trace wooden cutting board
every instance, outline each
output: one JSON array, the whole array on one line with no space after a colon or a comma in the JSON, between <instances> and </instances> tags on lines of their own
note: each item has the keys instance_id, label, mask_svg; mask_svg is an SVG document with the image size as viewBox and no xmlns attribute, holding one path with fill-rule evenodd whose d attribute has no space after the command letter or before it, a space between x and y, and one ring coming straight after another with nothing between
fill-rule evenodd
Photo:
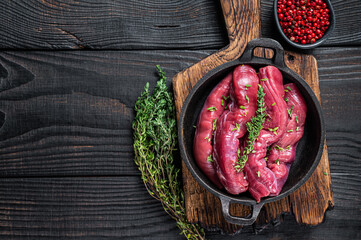
<instances>
[{"instance_id":1,"label":"wooden cutting board","mask_svg":"<svg viewBox=\"0 0 361 240\"><path fill-rule=\"evenodd\" d=\"M221 0L222 8L229 39L229 45L204 59L174 76L173 81L173 87L178 120L184 102L192 87L210 70L222 64L236 59L241 56L246 45L251 40L260 37L260 0ZM276 202L266 204L263 208L255 224L264 224L276 219L283 213L292 213L298 223L310 225L316 225L323 222L325 211L329 208L334 206L327 149L325 142L323 154L321 159L319 165L309 180L300 188L295 192L289 196ZM182 162L182 172L185 195L186 212L188 220L193 223L199 223L204 227L208 229L221 228L224 232L233 233L243 227L227 223L223 218L219 199L215 197L199 185ZM316 60L312 55L308 55L296 53L285 52L285 59L287 66L304 78L312 88L320 101L320 96L317 63ZM232 204L230 210L231 214L244 217L250 214L250 209L246 206L238 204ZM258 51L257 55L265 57L270 57L270 51L264 49Z\"/></svg>"}]
</instances>

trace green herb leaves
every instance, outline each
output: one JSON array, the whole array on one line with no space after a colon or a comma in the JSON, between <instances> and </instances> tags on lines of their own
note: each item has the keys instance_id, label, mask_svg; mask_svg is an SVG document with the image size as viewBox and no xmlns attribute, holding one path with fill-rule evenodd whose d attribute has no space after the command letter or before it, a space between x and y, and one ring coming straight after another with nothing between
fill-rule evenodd
<instances>
[{"instance_id":1,"label":"green herb leaves","mask_svg":"<svg viewBox=\"0 0 361 240\"><path fill-rule=\"evenodd\" d=\"M212 130L215 131L216 129L217 124L216 126L217 123L217 118L215 118L214 120L213 118L212 125Z\"/></svg>"},{"instance_id":2,"label":"green herb leaves","mask_svg":"<svg viewBox=\"0 0 361 240\"><path fill-rule=\"evenodd\" d=\"M246 94L245 97L245 98L248 103L249 103L249 98Z\"/></svg>"},{"instance_id":3,"label":"green herb leaves","mask_svg":"<svg viewBox=\"0 0 361 240\"><path fill-rule=\"evenodd\" d=\"M165 74L159 66L157 67L160 77L151 97L149 93L149 82L145 86L144 91L138 99L135 105L136 114L132 126L134 133L134 150L135 156L134 160L142 175L142 179L150 195L161 202L164 209L172 218L176 220L178 226L186 237L193 240L200 239L204 239L204 231L197 225L192 224L187 221L184 204L184 194L179 182L179 169L175 167L173 153L176 149L177 141L177 135L175 111L172 94L167 90Z\"/></svg>"},{"instance_id":4,"label":"green herb leaves","mask_svg":"<svg viewBox=\"0 0 361 240\"><path fill-rule=\"evenodd\" d=\"M276 135L277 135L277 129L278 131L279 127L274 127L276 128L271 129L273 128L268 128L268 130L272 132Z\"/></svg>"},{"instance_id":5,"label":"green herb leaves","mask_svg":"<svg viewBox=\"0 0 361 240\"><path fill-rule=\"evenodd\" d=\"M284 149L281 147L277 145L276 144L274 148L277 150L283 151Z\"/></svg>"},{"instance_id":6,"label":"green herb leaves","mask_svg":"<svg viewBox=\"0 0 361 240\"><path fill-rule=\"evenodd\" d=\"M292 90L288 85L284 91L287 92L292 91Z\"/></svg>"},{"instance_id":7,"label":"green herb leaves","mask_svg":"<svg viewBox=\"0 0 361 240\"><path fill-rule=\"evenodd\" d=\"M293 106L289 109L287 109L287 111L290 117L291 117L293 110L295 106L296 105L291 105Z\"/></svg>"},{"instance_id":8,"label":"green herb leaves","mask_svg":"<svg viewBox=\"0 0 361 240\"><path fill-rule=\"evenodd\" d=\"M244 149L242 155L243 156L239 156L238 162L235 166L235 168L238 172L242 171L248 159L248 155L253 151L254 145L255 142L259 135L265 121L266 115L265 110L266 112L265 102L264 98L265 94L263 90L263 87L259 84L258 83L257 104L258 109L257 107L256 116L252 117L251 121L246 124L247 129L248 133L248 137L246 141L247 145Z\"/></svg>"},{"instance_id":9,"label":"green herb leaves","mask_svg":"<svg viewBox=\"0 0 361 240\"><path fill-rule=\"evenodd\" d=\"M207 110L211 111L211 112L216 110L218 109L214 106L207 108Z\"/></svg>"},{"instance_id":10,"label":"green herb leaves","mask_svg":"<svg viewBox=\"0 0 361 240\"><path fill-rule=\"evenodd\" d=\"M238 123L234 124L236 125L235 128L234 128L230 131L235 131L240 129L240 125Z\"/></svg>"}]
</instances>

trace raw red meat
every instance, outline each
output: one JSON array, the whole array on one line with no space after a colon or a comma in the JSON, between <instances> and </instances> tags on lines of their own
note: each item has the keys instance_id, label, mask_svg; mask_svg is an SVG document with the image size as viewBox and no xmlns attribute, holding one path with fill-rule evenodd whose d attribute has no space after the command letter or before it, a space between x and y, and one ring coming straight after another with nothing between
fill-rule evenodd
<instances>
[{"instance_id":1,"label":"raw red meat","mask_svg":"<svg viewBox=\"0 0 361 240\"><path fill-rule=\"evenodd\" d=\"M217 120L224 110L226 103L226 97L229 96L230 89L230 85L232 80L232 73L230 73L214 88L206 100L204 105L199 116L198 123L196 129L194 140L193 151L195 159L197 163L200 168L207 176L210 180L220 188L223 188L217 176L213 162L213 148L212 144L213 136L213 121L217 121Z\"/></svg>"},{"instance_id":2,"label":"raw red meat","mask_svg":"<svg viewBox=\"0 0 361 240\"><path fill-rule=\"evenodd\" d=\"M262 130L254 145L254 152L249 154L247 163L245 165L244 169L249 185L249 191L258 203L261 198L272 194L276 194L278 190L277 185L277 180L275 175L267 166L265 159L267 151L267 147L278 140L282 136L286 129L287 119L287 107L284 98L283 78L281 72L276 67L268 66L259 70L260 83L264 89L266 110L267 116Z\"/></svg>"},{"instance_id":3,"label":"raw red meat","mask_svg":"<svg viewBox=\"0 0 361 240\"><path fill-rule=\"evenodd\" d=\"M234 194L238 194L247 190L248 184L243 172L237 172L235 166L238 161L239 141L247 131L246 124L254 115L257 108L257 95L259 79L255 70L251 67L247 65L242 65L235 68L233 72L233 80L231 86L231 102L227 110L225 110L218 120L214 141L214 158L218 177L222 184L229 193Z\"/></svg>"},{"instance_id":4,"label":"raw red meat","mask_svg":"<svg viewBox=\"0 0 361 240\"><path fill-rule=\"evenodd\" d=\"M290 167L295 158L297 144L303 135L307 109L305 101L294 83L283 86L282 73L276 67L270 66L259 69L259 77L253 68L247 65L240 65L214 88L208 97L200 114L194 140L194 154L197 164L210 180L220 188L224 187L230 193L236 195L248 190L258 203L262 198L268 196L275 196L280 193L287 179ZM247 131L246 124L255 115L257 108L257 99L258 83L262 86L265 94L264 99L267 115L262 129L253 146L253 150L249 155L243 171L239 171L239 161L241 153L248 143L245 135Z\"/></svg>"},{"instance_id":5,"label":"raw red meat","mask_svg":"<svg viewBox=\"0 0 361 240\"><path fill-rule=\"evenodd\" d=\"M284 86L286 91L285 98L288 102L287 105L289 117L285 133L282 136L277 142L273 144L269 154L267 164L269 168L274 174L277 180L277 191L269 195L271 196L278 195L281 191L288 177L289 169L292 163L294 162L296 153L296 148L299 141L302 137L304 131L304 127L307 111L307 106L305 101L302 95L298 89L295 84L291 83Z\"/></svg>"}]
</instances>

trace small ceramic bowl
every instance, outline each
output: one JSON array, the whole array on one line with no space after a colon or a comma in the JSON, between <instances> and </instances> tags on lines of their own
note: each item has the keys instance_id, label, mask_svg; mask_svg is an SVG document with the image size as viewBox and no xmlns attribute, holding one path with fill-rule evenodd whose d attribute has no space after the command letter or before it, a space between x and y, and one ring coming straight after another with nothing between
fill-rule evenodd
<instances>
[{"instance_id":1,"label":"small ceramic bowl","mask_svg":"<svg viewBox=\"0 0 361 240\"><path fill-rule=\"evenodd\" d=\"M283 31L278 18L277 7L278 0L275 0L274 3L274 10L273 8L274 13L274 17L276 24L277 29L280 34L285 41L292 46L301 49L311 49L316 47L322 44L331 34L335 27L336 20L334 10L331 4L330 0L323 0L323 2L327 4L327 8L329 9L329 18L330 24L324 35L321 39L316 40L316 42L311 44L305 44L297 43L292 41L287 37Z\"/></svg>"}]
</instances>

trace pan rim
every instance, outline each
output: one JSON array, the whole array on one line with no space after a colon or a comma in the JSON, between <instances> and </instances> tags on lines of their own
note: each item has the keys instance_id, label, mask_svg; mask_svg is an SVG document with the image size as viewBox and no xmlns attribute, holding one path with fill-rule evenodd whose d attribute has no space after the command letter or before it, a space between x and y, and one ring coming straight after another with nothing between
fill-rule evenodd
<instances>
[{"instance_id":1,"label":"pan rim","mask_svg":"<svg viewBox=\"0 0 361 240\"><path fill-rule=\"evenodd\" d=\"M234 203L238 203L246 205L250 205L263 204L273 202L288 196L301 187L311 176L316 169L322 157L325 138L324 120L320 103L312 89L304 79L285 65L281 66L270 63L268 60L256 59L253 61L242 61L242 55L240 58L223 64L211 70L197 82L195 86L191 90L183 104L178 123L178 137L181 155L188 169L196 180L199 183L208 191L217 197L227 199ZM263 198L258 204L256 200L246 199L239 199L237 195L225 194L224 191L210 185L204 181L203 176L201 176L194 170L192 165L185 151L183 128L185 118L185 114L191 100L202 85L215 75L221 73L221 72L241 64L253 65L271 65L277 67L282 73L285 73L291 76L293 82L299 83L306 91L315 106L318 117L320 121L320 140L317 149L317 154L311 166L304 176L295 184L290 188L277 196Z\"/></svg>"}]
</instances>

